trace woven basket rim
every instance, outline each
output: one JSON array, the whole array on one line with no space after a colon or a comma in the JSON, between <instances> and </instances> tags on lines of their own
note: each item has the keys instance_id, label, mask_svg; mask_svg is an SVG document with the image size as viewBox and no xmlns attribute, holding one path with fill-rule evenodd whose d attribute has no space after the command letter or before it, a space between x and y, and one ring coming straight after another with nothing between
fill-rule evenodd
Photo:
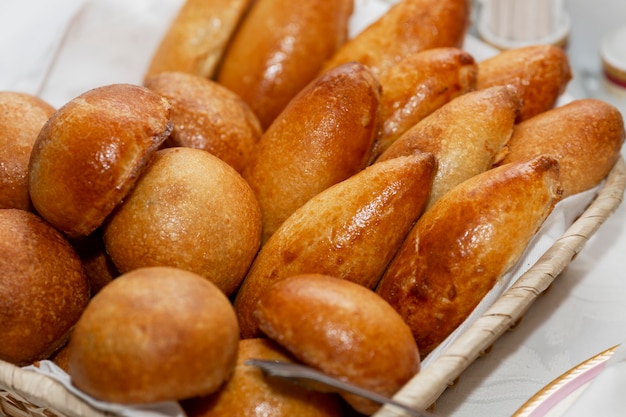
<instances>
[{"instance_id":1,"label":"woven basket rim","mask_svg":"<svg viewBox=\"0 0 626 417\"><path fill-rule=\"evenodd\" d=\"M424 409L430 407L445 390L478 356L492 345L503 333L517 322L541 293L548 287L600 226L617 208L622 201L626 187L626 163L621 155L594 200L583 213L528 271L521 276L495 303L433 362L420 372L395 395L394 399L415 407ZM71 417L112 417L111 413L99 410L73 394L59 382L48 376L29 371L0 360L0 400L9 398L11 402L24 405L23 410L10 417L38 416L51 415ZM372 417L391 417L408 416L397 409L387 406L382 408ZM0 401L0 412L7 412Z\"/></svg>"},{"instance_id":2,"label":"woven basket rim","mask_svg":"<svg viewBox=\"0 0 626 417\"><path fill-rule=\"evenodd\" d=\"M593 201L584 211L527 272L521 275L515 283L438 357L406 384L393 398L398 401L419 409L426 409L434 404L437 399L463 372L470 365L502 335L518 321L541 293L545 291L610 215L614 213L623 200L626 187L626 163L621 155L607 176L604 184ZM385 406L371 417L409 417L409 415L389 406Z\"/></svg>"}]
</instances>

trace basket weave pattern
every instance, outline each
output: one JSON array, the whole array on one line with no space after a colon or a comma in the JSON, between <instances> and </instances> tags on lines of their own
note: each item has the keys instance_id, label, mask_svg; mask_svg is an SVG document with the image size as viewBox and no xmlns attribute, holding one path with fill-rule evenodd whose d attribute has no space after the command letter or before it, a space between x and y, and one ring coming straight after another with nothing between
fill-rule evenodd
<instances>
[{"instance_id":1,"label":"basket weave pattern","mask_svg":"<svg viewBox=\"0 0 626 417\"><path fill-rule=\"evenodd\" d=\"M589 207L525 274L520 277L479 319L426 368L421 371L398 392L393 399L418 408L429 408L450 384L474 361L521 318L539 294L546 290L605 220L613 213L622 202L626 185L626 163L620 158L606 179L605 184ZM63 385L49 377L0 361L0 414L10 417L106 417L112 414L97 410L67 390ZM408 416L392 406L384 406L373 417L397 417Z\"/></svg>"}]
</instances>

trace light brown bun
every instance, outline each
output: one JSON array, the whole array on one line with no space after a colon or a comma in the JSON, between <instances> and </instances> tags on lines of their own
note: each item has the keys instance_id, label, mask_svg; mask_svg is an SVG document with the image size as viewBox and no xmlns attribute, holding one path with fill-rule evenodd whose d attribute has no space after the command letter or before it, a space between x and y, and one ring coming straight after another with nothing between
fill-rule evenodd
<instances>
[{"instance_id":1,"label":"light brown bun","mask_svg":"<svg viewBox=\"0 0 626 417\"><path fill-rule=\"evenodd\" d=\"M441 47L461 47L470 22L471 0L403 0L388 8L387 12L365 29L343 45L324 66L325 70L343 63L356 61L365 65L378 77L397 64L403 58L423 50Z\"/></svg>"},{"instance_id":2,"label":"light brown bun","mask_svg":"<svg viewBox=\"0 0 626 417\"><path fill-rule=\"evenodd\" d=\"M41 128L55 110L51 105L39 98L26 93L3 91L0 94L0 209L13 208L31 211L33 210L28 191L28 164L32 148Z\"/></svg>"},{"instance_id":3,"label":"light brown bun","mask_svg":"<svg viewBox=\"0 0 626 417\"><path fill-rule=\"evenodd\" d=\"M263 410L263 416L282 417L340 417L342 409L339 398L334 394L312 391L302 386L277 378L269 378L263 375L262 371L254 366L245 364L248 359L261 359L288 362L294 362L293 357L276 343L268 339L255 338L240 340L237 363L232 376L224 387L216 393L210 396L191 399L181 403L188 417L259 417L259 410Z\"/></svg>"},{"instance_id":4,"label":"light brown bun","mask_svg":"<svg viewBox=\"0 0 626 417\"><path fill-rule=\"evenodd\" d=\"M290 277L277 283L260 296L254 315L264 333L284 347L303 363L338 378L385 396L391 397L420 370L420 355L410 330L398 313L385 301L374 292L356 283L326 275L307 274ZM379 405L359 397L341 393L345 400L359 412L370 415L378 409Z\"/></svg>"},{"instance_id":5,"label":"light brown bun","mask_svg":"<svg viewBox=\"0 0 626 417\"><path fill-rule=\"evenodd\" d=\"M166 72L146 79L145 86L165 97L171 106L171 120L173 128L169 138L165 142L167 146L181 146L201 149L211 153L228 163L239 172L246 166L262 133L260 124L256 116L239 96L217 83L196 75L179 72Z\"/></svg>"},{"instance_id":6,"label":"light brown bun","mask_svg":"<svg viewBox=\"0 0 626 417\"><path fill-rule=\"evenodd\" d=\"M113 84L90 90L71 100L55 112L43 127L33 147L29 163L29 190L34 207L43 218L71 238L86 236L95 230L132 187L138 176L154 152L170 133L169 105L165 99L146 88L129 84Z\"/></svg>"},{"instance_id":7,"label":"light brown bun","mask_svg":"<svg viewBox=\"0 0 626 417\"><path fill-rule=\"evenodd\" d=\"M72 385L97 399L125 404L161 402L211 394L221 387L231 374L236 361L239 332L235 314L229 301L219 289L207 280L190 272L174 268L156 267L138 269L119 277L104 288L92 299L74 329L69 348L69 367Z\"/></svg>"},{"instance_id":8,"label":"light brown bun","mask_svg":"<svg viewBox=\"0 0 626 417\"><path fill-rule=\"evenodd\" d=\"M213 76L229 42L250 5L254 0L185 0L176 14L154 53L145 74L146 78L166 71L181 71L209 78Z\"/></svg>"},{"instance_id":9,"label":"light brown bun","mask_svg":"<svg viewBox=\"0 0 626 417\"><path fill-rule=\"evenodd\" d=\"M61 234L35 214L17 209L1 209L0 214L0 271L1 280L0 291L0 330L4 341L0 345L0 359L17 365L24 365L49 357L67 341L72 328L82 313L89 300L89 285L80 261L70 244Z\"/></svg>"},{"instance_id":10,"label":"light brown bun","mask_svg":"<svg viewBox=\"0 0 626 417\"><path fill-rule=\"evenodd\" d=\"M477 65L470 54L460 49L451 47L428 49L403 58L379 78L383 91L380 103L381 126L377 136L373 158L375 158L383 152L399 137L406 131L425 117L452 99L475 89L477 74Z\"/></svg>"},{"instance_id":11,"label":"light brown bun","mask_svg":"<svg viewBox=\"0 0 626 417\"><path fill-rule=\"evenodd\" d=\"M437 161L437 170L433 183L427 207L431 206L448 191L463 181L489 169L500 158L513 132L514 125L522 104L514 89L507 86L497 86L486 89L469 92L453 99L416 124L397 140L376 161L382 161L402 155L406 155L418 151L432 153Z\"/></svg>"},{"instance_id":12,"label":"light brown bun","mask_svg":"<svg viewBox=\"0 0 626 417\"><path fill-rule=\"evenodd\" d=\"M106 250L119 271L124 273L140 267L163 265L182 268L196 273L210 280L228 295L235 291L246 273L260 246L261 222L259 205L250 187L238 173L225 162L205 151L191 148L170 148L157 151L153 160L125 200L109 217L103 227Z\"/></svg>"},{"instance_id":13,"label":"light brown bun","mask_svg":"<svg viewBox=\"0 0 626 417\"><path fill-rule=\"evenodd\" d=\"M353 8L353 0L311 1L276 0L257 0L245 18L227 50L216 78L219 82L239 95L247 102L258 117L264 129L268 127L294 96L317 76L323 64L346 41L348 34L348 24Z\"/></svg>"},{"instance_id":14,"label":"light brown bun","mask_svg":"<svg viewBox=\"0 0 626 417\"><path fill-rule=\"evenodd\" d=\"M572 77L571 69L568 56L562 48L550 45L532 45L503 51L492 57L478 63L478 76L476 88L481 89L497 85L513 85L524 103L517 122L525 120L549 109L553 108L557 101L564 91Z\"/></svg>"},{"instance_id":15,"label":"light brown bun","mask_svg":"<svg viewBox=\"0 0 626 417\"><path fill-rule=\"evenodd\" d=\"M252 314L258 298L272 283L293 275L305 273L321 273L352 281L369 288L373 288L426 204L435 170L435 160L431 154L416 154L375 164L315 196L288 218L261 249L239 290L234 301L243 337L259 336L260 332Z\"/></svg>"},{"instance_id":16,"label":"light brown bun","mask_svg":"<svg viewBox=\"0 0 626 417\"><path fill-rule=\"evenodd\" d=\"M336 68L319 77L305 88L294 98L260 139L257 150L248 166L242 174L251 186L259 201L263 215L263 232L262 243L266 241L291 214L316 194L362 170L368 163L377 127L377 114L380 96L380 85L368 70L360 64L350 63Z\"/></svg>"},{"instance_id":17,"label":"light brown bun","mask_svg":"<svg viewBox=\"0 0 626 417\"><path fill-rule=\"evenodd\" d=\"M516 125L508 147L508 154L502 163L526 160L541 154L549 154L559 161L561 169L561 180L564 197L575 194L598 185L605 177L618 159L625 137L623 116L614 106L603 101L592 99L579 99L557 108L547 111Z\"/></svg>"},{"instance_id":18,"label":"light brown bun","mask_svg":"<svg viewBox=\"0 0 626 417\"><path fill-rule=\"evenodd\" d=\"M541 156L528 162L504 165L477 175L463 182L448 192L421 216L384 274L376 291L396 309L412 329L422 355L427 355L455 329L460 325L501 276L515 264L532 238L560 198L557 160L548 156Z\"/></svg>"}]
</instances>

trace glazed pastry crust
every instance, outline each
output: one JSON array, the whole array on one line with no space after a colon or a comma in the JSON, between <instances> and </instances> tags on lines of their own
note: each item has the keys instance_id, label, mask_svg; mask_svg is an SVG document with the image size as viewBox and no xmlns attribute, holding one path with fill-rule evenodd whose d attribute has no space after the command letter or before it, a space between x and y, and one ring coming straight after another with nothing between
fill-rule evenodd
<instances>
[{"instance_id":1,"label":"glazed pastry crust","mask_svg":"<svg viewBox=\"0 0 626 417\"><path fill-rule=\"evenodd\" d=\"M255 314L260 326L267 335L284 347L302 362L327 374L352 383L382 395L390 397L420 370L420 359L416 343L409 328L393 308L371 290L352 282L326 275L307 274L290 277L277 283L260 297ZM353 408L367 415L374 413L380 406L360 397L340 393Z\"/></svg>"},{"instance_id":2,"label":"glazed pastry crust","mask_svg":"<svg viewBox=\"0 0 626 417\"><path fill-rule=\"evenodd\" d=\"M146 71L145 78L169 71L181 71L209 78L213 77L232 36L253 0L185 0L157 47Z\"/></svg>"},{"instance_id":3,"label":"glazed pastry crust","mask_svg":"<svg viewBox=\"0 0 626 417\"><path fill-rule=\"evenodd\" d=\"M425 118L410 129L395 142L391 146L377 161L382 161L419 151L432 153L437 160L437 169L427 207L431 206L448 191L463 181L487 170L504 154L506 145L513 133L514 125L522 104L514 89L507 86L496 86L490 88L467 93L452 100Z\"/></svg>"},{"instance_id":4,"label":"glazed pastry crust","mask_svg":"<svg viewBox=\"0 0 626 417\"><path fill-rule=\"evenodd\" d=\"M33 147L29 162L29 191L34 208L47 221L72 239L87 236L100 226L106 217L130 190L156 150L170 133L170 106L164 98L144 87L128 84L112 84L90 90L69 101L51 116L41 130Z\"/></svg>"},{"instance_id":5,"label":"glazed pastry crust","mask_svg":"<svg viewBox=\"0 0 626 417\"><path fill-rule=\"evenodd\" d=\"M528 162L504 165L475 176L452 189L421 216L384 274L376 291L396 309L412 329L423 358L460 325L497 281L519 258L560 197L558 178L558 163L553 157L541 156Z\"/></svg>"},{"instance_id":6,"label":"glazed pastry crust","mask_svg":"<svg viewBox=\"0 0 626 417\"><path fill-rule=\"evenodd\" d=\"M348 24L353 8L353 0L311 1L276 0L257 0L234 37L226 53L216 78L220 83L236 93L250 106L260 120L262 127L266 129L287 105L292 98L317 76L324 62L346 41L348 34Z\"/></svg>"},{"instance_id":7,"label":"glazed pastry crust","mask_svg":"<svg viewBox=\"0 0 626 417\"><path fill-rule=\"evenodd\" d=\"M527 160L541 154L550 154L559 161L561 168L561 180L564 197L589 189L597 185L604 179L619 157L625 137L623 116L615 107L603 101L592 99L579 99L560 107L545 112L516 125L508 147L508 154L502 163Z\"/></svg>"},{"instance_id":8,"label":"glazed pastry crust","mask_svg":"<svg viewBox=\"0 0 626 417\"><path fill-rule=\"evenodd\" d=\"M261 126L256 116L242 99L238 95L215 82L196 75L180 72L166 72L148 78L143 85L164 97L171 106L171 120L173 128L164 145L169 146L182 146L205 150L225 161L240 173L248 163L262 134Z\"/></svg>"},{"instance_id":9,"label":"glazed pastry crust","mask_svg":"<svg viewBox=\"0 0 626 417\"><path fill-rule=\"evenodd\" d=\"M261 215L257 200L249 186L235 170L223 161L207 152L198 149L178 147L159 150L131 192L109 217L103 226L106 251L119 271L125 273L141 267L162 265L181 268L195 273L211 281L229 296L238 288L259 248L261 231Z\"/></svg>"},{"instance_id":10,"label":"glazed pastry crust","mask_svg":"<svg viewBox=\"0 0 626 417\"><path fill-rule=\"evenodd\" d=\"M46 359L66 343L72 328L81 315L89 300L90 294L88 281L79 258L65 237L34 213L16 209L1 209L0 215L0 324L5 342L0 347L0 360L22 366L30 364L38 360Z\"/></svg>"},{"instance_id":11,"label":"glazed pastry crust","mask_svg":"<svg viewBox=\"0 0 626 417\"><path fill-rule=\"evenodd\" d=\"M397 64L406 57L423 50L440 47L461 47L463 43L469 24L469 18L471 7L470 0L402 0L394 5L381 17L342 46L324 66L325 71L340 64L353 61L359 62L365 65L378 77Z\"/></svg>"},{"instance_id":12,"label":"glazed pastry crust","mask_svg":"<svg viewBox=\"0 0 626 417\"><path fill-rule=\"evenodd\" d=\"M251 161L242 174L254 191L260 204L263 215L263 233L262 242L266 242L281 224L297 209L318 193L362 170L368 163L376 132L380 91L380 84L365 67L356 63L350 63L336 68L320 76L295 97L268 130L262 135Z\"/></svg>"},{"instance_id":13,"label":"glazed pastry crust","mask_svg":"<svg viewBox=\"0 0 626 417\"><path fill-rule=\"evenodd\" d=\"M372 289L425 205L434 173L434 158L428 154L418 154L375 164L346 180L318 194L288 218L261 249L240 288L234 303L244 338L258 336L259 331L252 314L259 296L273 283L291 275L312 272L332 275L358 283Z\"/></svg>"},{"instance_id":14,"label":"glazed pastry crust","mask_svg":"<svg viewBox=\"0 0 626 417\"><path fill-rule=\"evenodd\" d=\"M372 157L375 158L387 149L401 135L428 115L452 99L475 89L478 68L471 55L457 48L435 48L416 53L403 59L396 65L379 78L383 91L380 104L380 112L381 124Z\"/></svg>"},{"instance_id":15,"label":"glazed pastry crust","mask_svg":"<svg viewBox=\"0 0 626 417\"><path fill-rule=\"evenodd\" d=\"M0 93L0 208L5 209L12 208L33 211L28 190L28 168L30 153L41 128L56 109L40 98L25 93L4 91Z\"/></svg>"},{"instance_id":16,"label":"glazed pastry crust","mask_svg":"<svg viewBox=\"0 0 626 417\"><path fill-rule=\"evenodd\" d=\"M568 57L562 48L550 45L532 45L503 51L492 57L478 63L478 71L477 88L481 89L497 85L511 85L515 87L523 102L523 106L517 121L520 122L554 107L558 99L564 92L572 76Z\"/></svg>"},{"instance_id":17,"label":"glazed pastry crust","mask_svg":"<svg viewBox=\"0 0 626 417\"><path fill-rule=\"evenodd\" d=\"M138 268L117 278L104 288L92 299L74 328L70 342L68 363L72 384L97 399L124 404L156 403L212 394L229 378L236 363L239 329L231 303L217 287L205 279L189 271L167 267Z\"/></svg>"}]
</instances>

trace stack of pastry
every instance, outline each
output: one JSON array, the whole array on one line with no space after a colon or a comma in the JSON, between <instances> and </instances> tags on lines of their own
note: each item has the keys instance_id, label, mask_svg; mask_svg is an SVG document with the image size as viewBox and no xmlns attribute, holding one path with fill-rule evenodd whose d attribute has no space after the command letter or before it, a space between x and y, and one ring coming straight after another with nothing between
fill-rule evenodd
<instances>
[{"instance_id":1,"label":"stack of pastry","mask_svg":"<svg viewBox=\"0 0 626 417\"><path fill-rule=\"evenodd\" d=\"M0 359L21 365L47 358L58 360L78 388L99 399L127 404L179 401L191 416L252 415L261 408L269 415L335 416L347 411L372 414L379 406L344 393L314 393L266 378L243 362L252 357L300 362L389 397L419 371L421 360L457 328L520 256L559 200L598 185L618 160L624 137L623 116L610 104L586 98L555 108L571 77L567 54L557 46L537 45L510 50L480 62L462 48L469 22L469 0L401 0L352 40L347 36L353 1L296 2L283 0L223 1L186 0L146 69L144 85L116 84L93 88L55 110L33 97L0 96L0 122L7 132L21 131L30 136L17 143L14 133L0 137L5 147L2 177L2 274L17 279L0 281L0 324L12 341L0 347ZM43 333L36 322L51 323Z\"/></svg>"}]
</instances>

